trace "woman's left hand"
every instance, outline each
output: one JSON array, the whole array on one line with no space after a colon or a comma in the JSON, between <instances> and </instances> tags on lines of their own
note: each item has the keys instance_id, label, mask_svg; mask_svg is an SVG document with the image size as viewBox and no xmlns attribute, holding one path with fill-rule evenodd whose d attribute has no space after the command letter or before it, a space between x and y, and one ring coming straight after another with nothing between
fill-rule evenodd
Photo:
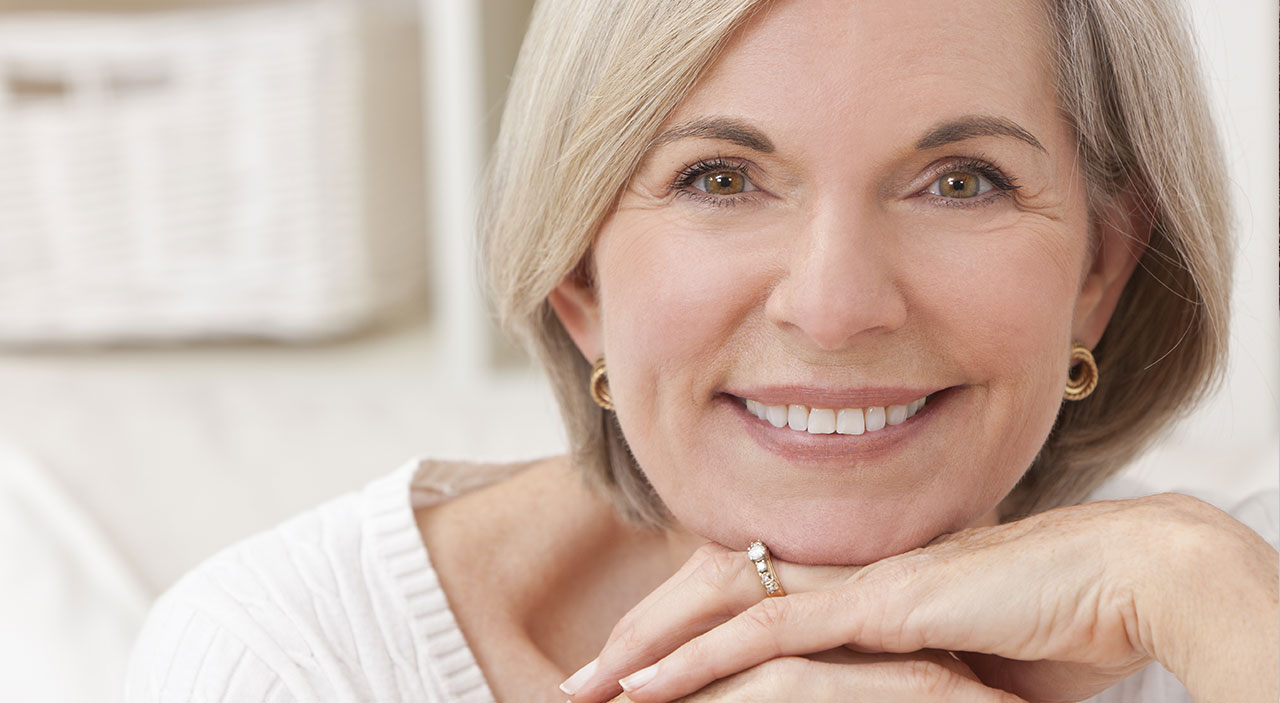
<instances>
[{"instance_id":1,"label":"woman's left hand","mask_svg":"<svg viewBox=\"0 0 1280 703\"><path fill-rule=\"evenodd\" d=\"M1211 506L1186 496L1168 494L1133 500L1092 503L1045 512L1020 521L943 536L927 546L862 567L811 567L773 561L788 597L764 598L759 580L744 555L713 544L702 548L680 571L620 620L602 651L594 675L575 690L575 703L598 703L618 694L620 678L634 703L667 702L767 660L846 647L855 651L907 653L930 648L957 652L987 685L1004 689L1030 701L1082 700L1157 660L1178 677L1197 700L1277 700L1277 552L1246 527Z\"/></svg>"}]
</instances>

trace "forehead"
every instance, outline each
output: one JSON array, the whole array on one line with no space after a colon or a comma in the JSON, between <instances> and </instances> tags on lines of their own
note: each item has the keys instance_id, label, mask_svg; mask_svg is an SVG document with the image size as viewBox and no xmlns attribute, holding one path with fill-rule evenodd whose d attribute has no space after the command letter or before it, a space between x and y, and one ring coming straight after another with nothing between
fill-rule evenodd
<instances>
[{"instance_id":1,"label":"forehead","mask_svg":"<svg viewBox=\"0 0 1280 703\"><path fill-rule=\"evenodd\" d=\"M791 133L866 146L865 140L896 143L910 139L945 117L964 114L998 115L1042 132L1057 115L1048 19L1040 2L1011 0L954 5L933 0L786 0L773 4L743 27L672 117L672 121L710 113L783 124ZM786 134L777 134L785 147Z\"/></svg>"}]
</instances>

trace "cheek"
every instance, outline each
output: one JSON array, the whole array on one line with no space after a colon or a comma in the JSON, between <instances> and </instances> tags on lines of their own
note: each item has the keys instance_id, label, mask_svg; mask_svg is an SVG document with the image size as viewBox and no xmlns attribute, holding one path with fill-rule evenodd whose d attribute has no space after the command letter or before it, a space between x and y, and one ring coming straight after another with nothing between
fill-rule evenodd
<instances>
[{"instance_id":1,"label":"cheek","mask_svg":"<svg viewBox=\"0 0 1280 703\"><path fill-rule=\"evenodd\" d=\"M1030 464L1052 427L1060 409L1074 303L1086 241L1083 229L1038 219L1021 218L991 231L965 234L918 252L919 261L928 261L934 275L921 279L919 317L934 345L949 349L944 353L979 390L981 402L975 418L985 431L973 433L966 456L982 459L978 464L957 464L955 480L985 480L985 500L998 501Z\"/></svg>"},{"instance_id":2,"label":"cheek","mask_svg":"<svg viewBox=\"0 0 1280 703\"><path fill-rule=\"evenodd\" d=\"M665 396L706 385L694 382L710 375L738 344L737 338L758 301L761 284L756 280L768 269L758 257L725 246L726 238L736 236L731 232L691 232L677 220L654 212L619 212L608 235L600 238L597 261L601 274L600 297L604 322L606 356L619 361L617 375L610 373L616 398L624 398L619 408L621 421L628 412L669 410Z\"/></svg>"},{"instance_id":3,"label":"cheek","mask_svg":"<svg viewBox=\"0 0 1280 703\"><path fill-rule=\"evenodd\" d=\"M921 279L918 297L922 308L929 310L927 324L945 332L948 345L967 350L972 370L989 378L1046 378L1045 363L1055 367L1066 360L1073 305L1077 292L1080 266L1084 252L1084 236L1072 228L1030 218L1019 218L987 232L963 234L943 241L935 235L932 243L916 252L917 271L926 260L934 274Z\"/></svg>"}]
</instances>

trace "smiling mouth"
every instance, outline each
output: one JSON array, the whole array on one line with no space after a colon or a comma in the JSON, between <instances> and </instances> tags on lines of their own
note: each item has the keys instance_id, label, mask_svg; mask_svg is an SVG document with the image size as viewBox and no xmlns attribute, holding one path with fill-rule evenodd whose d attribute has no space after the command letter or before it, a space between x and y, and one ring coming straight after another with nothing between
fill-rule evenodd
<instances>
[{"instance_id":1,"label":"smiling mouth","mask_svg":"<svg viewBox=\"0 0 1280 703\"><path fill-rule=\"evenodd\" d=\"M750 413L778 428L787 427L794 431L812 434L828 434L859 435L877 432L886 427L900 425L916 415L927 402L928 395L902 405L876 406L836 409L814 408L800 404L778 405L769 405L747 398L738 398Z\"/></svg>"}]
</instances>

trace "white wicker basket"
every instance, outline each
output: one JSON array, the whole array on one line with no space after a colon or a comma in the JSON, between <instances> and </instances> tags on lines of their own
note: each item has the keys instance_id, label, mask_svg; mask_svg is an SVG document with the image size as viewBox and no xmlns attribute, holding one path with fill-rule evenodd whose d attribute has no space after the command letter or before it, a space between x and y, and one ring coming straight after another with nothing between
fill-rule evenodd
<instances>
[{"instance_id":1,"label":"white wicker basket","mask_svg":"<svg viewBox=\"0 0 1280 703\"><path fill-rule=\"evenodd\" d=\"M103 342L233 336L304 339L344 332L366 321L405 285L381 285L387 277L370 255L362 211L361 86L358 4L313 0L140 14L0 14L0 343Z\"/></svg>"}]
</instances>

